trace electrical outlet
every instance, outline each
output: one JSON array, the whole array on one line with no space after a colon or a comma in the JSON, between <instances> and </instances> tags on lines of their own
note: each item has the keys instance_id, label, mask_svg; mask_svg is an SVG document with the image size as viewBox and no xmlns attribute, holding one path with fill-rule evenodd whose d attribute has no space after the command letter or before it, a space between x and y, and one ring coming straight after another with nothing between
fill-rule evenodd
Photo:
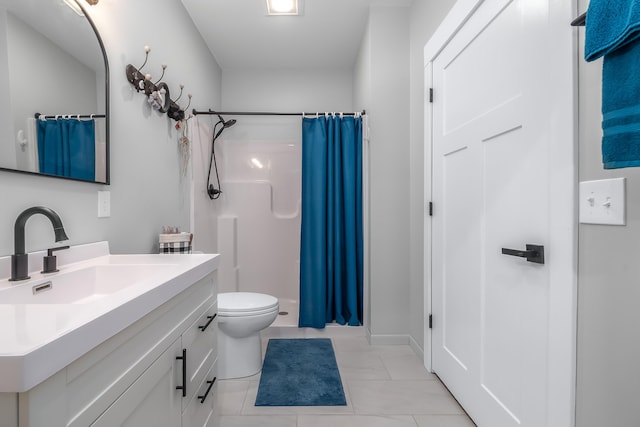
<instances>
[{"instance_id":1,"label":"electrical outlet","mask_svg":"<svg viewBox=\"0 0 640 427\"><path fill-rule=\"evenodd\" d=\"M110 217L110 191L98 191L98 218Z\"/></svg>"},{"instance_id":2,"label":"electrical outlet","mask_svg":"<svg viewBox=\"0 0 640 427\"><path fill-rule=\"evenodd\" d=\"M579 216L580 223L614 225L626 225L625 210L625 178L611 179L580 182L579 207L580 207Z\"/></svg>"}]
</instances>

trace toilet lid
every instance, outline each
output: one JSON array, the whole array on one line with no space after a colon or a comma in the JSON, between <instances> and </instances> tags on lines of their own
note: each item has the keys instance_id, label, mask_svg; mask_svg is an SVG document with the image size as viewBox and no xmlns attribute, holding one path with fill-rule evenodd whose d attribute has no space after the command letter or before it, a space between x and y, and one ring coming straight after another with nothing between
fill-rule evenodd
<instances>
[{"instance_id":1,"label":"toilet lid","mask_svg":"<svg viewBox=\"0 0 640 427\"><path fill-rule=\"evenodd\" d=\"M278 299L270 295L246 292L231 292L229 293L222 293L218 294L218 311L221 313L244 313L268 310L278 306Z\"/></svg>"}]
</instances>

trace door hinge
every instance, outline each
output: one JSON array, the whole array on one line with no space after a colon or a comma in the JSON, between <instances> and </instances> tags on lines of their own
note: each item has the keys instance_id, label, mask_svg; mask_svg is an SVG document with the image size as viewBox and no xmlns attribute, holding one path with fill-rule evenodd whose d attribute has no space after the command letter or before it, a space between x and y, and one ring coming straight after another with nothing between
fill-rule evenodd
<instances>
[{"instance_id":1,"label":"door hinge","mask_svg":"<svg viewBox=\"0 0 640 427\"><path fill-rule=\"evenodd\" d=\"M433 216L433 203L431 202L429 202L429 207L428 205L429 212L429 216Z\"/></svg>"},{"instance_id":2,"label":"door hinge","mask_svg":"<svg viewBox=\"0 0 640 427\"><path fill-rule=\"evenodd\" d=\"M433 103L433 88L429 88L429 102L432 103Z\"/></svg>"},{"instance_id":3,"label":"door hinge","mask_svg":"<svg viewBox=\"0 0 640 427\"><path fill-rule=\"evenodd\" d=\"M429 314L428 321L428 328L431 329L432 329L433 323L432 314Z\"/></svg>"}]
</instances>

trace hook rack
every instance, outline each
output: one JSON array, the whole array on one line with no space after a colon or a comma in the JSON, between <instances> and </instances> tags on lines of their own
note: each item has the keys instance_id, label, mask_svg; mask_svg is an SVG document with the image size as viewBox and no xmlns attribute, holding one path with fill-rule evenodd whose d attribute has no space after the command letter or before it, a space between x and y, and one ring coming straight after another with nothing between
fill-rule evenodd
<instances>
[{"instance_id":1,"label":"hook rack","mask_svg":"<svg viewBox=\"0 0 640 427\"><path fill-rule=\"evenodd\" d=\"M185 116L184 111L176 102L182 95L184 85L180 84L180 94L175 101L171 99L168 85L161 81L164 76L167 66L166 64L162 64L162 73L159 79L154 82L151 81L152 77L149 73L143 74L142 70L147 63L151 48L148 46L144 46L145 58L141 66L137 68L131 64L127 65L125 70L127 79L134 87L137 92L143 92L148 97L148 101L151 106L162 113L166 113L171 118L177 121L183 120ZM184 109L188 108L191 102L191 94L189 94L189 105Z\"/></svg>"}]
</instances>

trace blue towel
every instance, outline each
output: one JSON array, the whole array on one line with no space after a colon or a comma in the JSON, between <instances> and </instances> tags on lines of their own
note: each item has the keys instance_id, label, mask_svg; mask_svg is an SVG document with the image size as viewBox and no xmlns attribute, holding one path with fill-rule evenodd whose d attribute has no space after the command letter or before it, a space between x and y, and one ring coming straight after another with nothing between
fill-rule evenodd
<instances>
[{"instance_id":1,"label":"blue towel","mask_svg":"<svg viewBox=\"0 0 640 427\"><path fill-rule=\"evenodd\" d=\"M640 0L591 0L586 15L585 60L592 61L604 55L603 69L602 96L603 129L602 152L604 169L608 169L640 166L640 75L638 71L640 66L640 29Z\"/></svg>"},{"instance_id":2,"label":"blue towel","mask_svg":"<svg viewBox=\"0 0 640 427\"><path fill-rule=\"evenodd\" d=\"M608 54L640 37L640 1L636 0L591 0L586 15L585 48L585 60L591 61Z\"/></svg>"},{"instance_id":3,"label":"blue towel","mask_svg":"<svg viewBox=\"0 0 640 427\"><path fill-rule=\"evenodd\" d=\"M608 169L640 166L640 71L640 41L636 41L608 54L604 58L603 68L602 107L603 118L602 125L603 130L602 151L604 168Z\"/></svg>"}]
</instances>

